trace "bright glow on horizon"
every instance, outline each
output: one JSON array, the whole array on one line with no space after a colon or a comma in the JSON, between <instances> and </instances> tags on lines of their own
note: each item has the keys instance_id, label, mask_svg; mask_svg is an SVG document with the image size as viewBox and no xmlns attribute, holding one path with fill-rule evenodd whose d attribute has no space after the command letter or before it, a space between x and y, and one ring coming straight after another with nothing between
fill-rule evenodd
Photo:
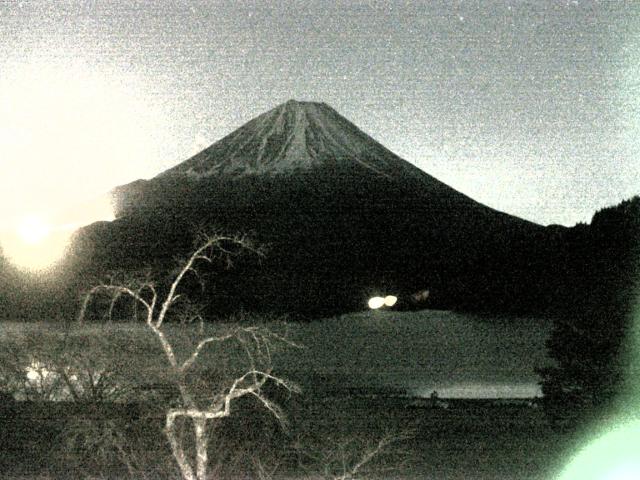
<instances>
[{"instance_id":1,"label":"bright glow on horizon","mask_svg":"<svg viewBox=\"0 0 640 480\"><path fill-rule=\"evenodd\" d=\"M18 226L17 230L19 235L24 242L29 245L35 245L40 243L50 235L51 231L51 225L41 217L36 215L28 215L23 218Z\"/></svg>"},{"instance_id":2,"label":"bright glow on horizon","mask_svg":"<svg viewBox=\"0 0 640 480\"><path fill-rule=\"evenodd\" d=\"M41 272L51 267L61 260L67 249L71 237L74 231L83 226L98 221L114 221L114 214L113 207L109 198L104 196L77 205L72 209L59 212L55 215L40 215L30 214L15 220L0 230L0 245L2 249L2 254L13 264L20 269L32 272Z\"/></svg>"},{"instance_id":3,"label":"bright glow on horizon","mask_svg":"<svg viewBox=\"0 0 640 480\"><path fill-rule=\"evenodd\" d=\"M45 234L36 230L27 230L3 231L0 236L3 255L13 264L20 269L33 272L39 272L48 269L61 259L65 252L73 229L53 229L49 226Z\"/></svg>"},{"instance_id":4,"label":"bright glow on horizon","mask_svg":"<svg viewBox=\"0 0 640 480\"><path fill-rule=\"evenodd\" d=\"M127 72L117 72L104 66L94 66L66 49L59 52L47 47L47 57L43 58L36 52L19 59L6 59L0 81L0 245L3 255L20 268L38 272L57 262L64 253L73 230L96 221L115 219L111 202L95 195L110 190L120 184L157 173L160 154L157 137L167 136L168 118L147 102L150 97L144 94L143 83Z\"/></svg>"}]
</instances>

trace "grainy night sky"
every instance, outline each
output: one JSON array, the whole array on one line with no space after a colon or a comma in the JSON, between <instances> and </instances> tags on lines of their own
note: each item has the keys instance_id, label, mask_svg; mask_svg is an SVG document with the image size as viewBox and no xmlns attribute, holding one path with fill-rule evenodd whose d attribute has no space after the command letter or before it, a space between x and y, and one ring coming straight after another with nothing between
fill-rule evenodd
<instances>
[{"instance_id":1,"label":"grainy night sky","mask_svg":"<svg viewBox=\"0 0 640 480\"><path fill-rule=\"evenodd\" d=\"M557 223L568 225L589 220L594 211L640 192L640 4L635 2L551 1L519 2L428 2L306 1L302 2L100 1L9 1L0 1L0 184L5 218L21 204L25 214L90 197L137 178L153 176L202 149L260 113L288 99L325 101L398 155L486 205L544 224Z\"/></svg>"}]
</instances>

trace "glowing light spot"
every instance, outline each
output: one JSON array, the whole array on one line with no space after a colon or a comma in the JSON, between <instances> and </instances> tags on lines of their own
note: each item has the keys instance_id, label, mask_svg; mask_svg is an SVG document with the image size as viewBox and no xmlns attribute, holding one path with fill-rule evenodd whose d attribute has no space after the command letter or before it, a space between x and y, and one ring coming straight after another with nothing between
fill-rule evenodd
<instances>
[{"instance_id":1,"label":"glowing light spot","mask_svg":"<svg viewBox=\"0 0 640 480\"><path fill-rule=\"evenodd\" d=\"M377 296L369 299L368 304L369 308L372 309L378 309L384 306L385 304L385 299L382 297L377 297Z\"/></svg>"},{"instance_id":2,"label":"glowing light spot","mask_svg":"<svg viewBox=\"0 0 640 480\"><path fill-rule=\"evenodd\" d=\"M0 176L2 184L0 191L0 231L3 254L10 250L13 263L30 268L52 262L61 252L62 240L54 239L53 233L66 231L98 220L113 219L113 211L108 201L96 200L95 195L137 178L145 178L158 173L158 165L162 156L159 139L167 136L170 130L170 118L147 91L147 83L133 73L91 63L81 53L53 46L47 49L46 62L38 53L6 60L0 80ZM25 252L25 247L43 244L50 244L49 252ZM35 212L47 219L50 226L41 221L23 220L27 214Z\"/></svg>"},{"instance_id":3,"label":"glowing light spot","mask_svg":"<svg viewBox=\"0 0 640 480\"><path fill-rule=\"evenodd\" d=\"M18 233L22 240L28 244L33 245L37 244L41 242L51 234L51 228L50 224L40 217L35 215L30 215L23 218L17 228Z\"/></svg>"},{"instance_id":4,"label":"glowing light spot","mask_svg":"<svg viewBox=\"0 0 640 480\"><path fill-rule=\"evenodd\" d=\"M640 456L637 451L640 444L640 420L636 422L620 427L600 437L583 449L571 462L561 476L561 480L627 480L640 478Z\"/></svg>"},{"instance_id":5,"label":"glowing light spot","mask_svg":"<svg viewBox=\"0 0 640 480\"><path fill-rule=\"evenodd\" d=\"M0 246L2 250L2 254L16 266L24 270L35 272L44 270L52 266L61 260L67 250L71 236L78 228L97 221L112 221L115 217L112 201L110 195L102 195L75 205L69 208L54 213L50 212L45 215L30 215L10 221L8 228L0 229Z\"/></svg>"},{"instance_id":6,"label":"glowing light spot","mask_svg":"<svg viewBox=\"0 0 640 480\"><path fill-rule=\"evenodd\" d=\"M28 380L33 383L33 382L40 381L44 380L51 375L51 372L47 369L38 361L33 361L31 365L26 368L26 375Z\"/></svg>"},{"instance_id":7,"label":"glowing light spot","mask_svg":"<svg viewBox=\"0 0 640 480\"><path fill-rule=\"evenodd\" d=\"M396 304L398 299L397 297L392 295L387 295L389 296L384 297L384 305L388 307L392 307Z\"/></svg>"},{"instance_id":8,"label":"glowing light spot","mask_svg":"<svg viewBox=\"0 0 640 480\"><path fill-rule=\"evenodd\" d=\"M15 227L0 231L0 242L3 255L16 266L26 271L39 271L49 268L59 260L66 250L72 230L56 228L39 216L29 216L18 221Z\"/></svg>"}]
</instances>

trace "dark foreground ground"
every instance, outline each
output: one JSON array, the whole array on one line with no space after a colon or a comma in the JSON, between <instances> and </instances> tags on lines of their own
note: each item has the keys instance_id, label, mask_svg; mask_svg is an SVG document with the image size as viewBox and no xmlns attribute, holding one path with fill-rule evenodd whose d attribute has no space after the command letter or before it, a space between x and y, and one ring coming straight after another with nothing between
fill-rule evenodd
<instances>
[{"instance_id":1,"label":"dark foreground ground","mask_svg":"<svg viewBox=\"0 0 640 480\"><path fill-rule=\"evenodd\" d=\"M408 398L340 396L321 399L296 398L282 401L289 414L289 429L285 432L254 405L245 404L233 418L220 424L214 431L211 447L212 469L221 478L333 478L347 467L356 464L364 452L371 451L384 436L398 437L358 471L360 478L419 479L449 480L460 479L553 479L565 462L571 439L550 427L541 409L523 405L496 405L486 401L449 401L448 408L435 408ZM148 405L113 406L106 410L84 405L59 403L45 404L18 402L13 413L1 417L0 479L137 478L178 479L161 432L162 414Z\"/></svg>"}]
</instances>

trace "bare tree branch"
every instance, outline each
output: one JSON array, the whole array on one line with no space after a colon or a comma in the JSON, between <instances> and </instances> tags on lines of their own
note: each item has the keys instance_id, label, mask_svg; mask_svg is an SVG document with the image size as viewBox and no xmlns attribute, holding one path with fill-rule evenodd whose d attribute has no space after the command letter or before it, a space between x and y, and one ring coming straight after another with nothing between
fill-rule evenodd
<instances>
[{"instance_id":1,"label":"bare tree branch","mask_svg":"<svg viewBox=\"0 0 640 480\"><path fill-rule=\"evenodd\" d=\"M95 286L86 293L77 321L83 323L90 300L101 293L110 296L108 318L112 318L114 307L120 297L127 296L133 299L135 305L142 305L147 313L145 323L158 340L166 357L169 369L180 393L182 406L166 410L165 432L173 454L184 480L207 480L208 446L207 421L229 416L233 401L247 395L253 396L281 422L285 421L283 411L262 393L262 388L268 380L290 391L297 391L297 387L284 381L271 373L272 343L294 344L282 336L258 327L240 327L226 334L208 336L199 340L183 362L179 363L173 347L162 328L170 310L183 296L178 291L185 277L192 272L200 281L196 267L199 262L212 263L218 254L224 256L229 264L231 257L240 254L230 247L251 251L261 257L262 251L256 248L245 237L215 236L201 237L201 243L178 269L166 295L160 303L154 283L147 279L140 281L131 280L118 284L112 277L109 283L103 283ZM199 400L187 382L187 373L196 363L207 346L222 343L233 338L237 339L249 362L249 369L230 383L221 393L213 394L209 403L203 406L198 404ZM195 439L195 468L186 452L183 443L176 430L176 421L180 418L189 418L193 424ZM200 331L204 334L204 322L200 311L193 313L187 303L185 314L189 322L199 318ZM102 376L95 380L90 376L90 389L101 389Z\"/></svg>"},{"instance_id":2,"label":"bare tree branch","mask_svg":"<svg viewBox=\"0 0 640 480\"><path fill-rule=\"evenodd\" d=\"M309 478L321 478L327 480L355 480L359 478L367 478L365 471L369 470L374 461L383 455L389 453L389 448L393 444L412 438L414 434L410 431L384 434L373 443L356 437L351 437L339 442L333 441L330 446L313 451L298 444L296 448L303 458L300 462L300 466L305 470ZM376 468L375 471L379 473L385 469ZM308 460L311 465L305 465Z\"/></svg>"},{"instance_id":3,"label":"bare tree branch","mask_svg":"<svg viewBox=\"0 0 640 480\"><path fill-rule=\"evenodd\" d=\"M211 257L205 253L214 246L221 248L221 242L226 241L241 243L232 237L222 236L215 236L209 238L198 248L193 252L179 272L170 287L169 293L163 303L159 314L156 321L156 327L161 327L167 312L171 305L175 302L176 296L176 291L182 280L187 273L194 270L194 265L197 260L203 260L211 262Z\"/></svg>"},{"instance_id":4,"label":"bare tree branch","mask_svg":"<svg viewBox=\"0 0 640 480\"><path fill-rule=\"evenodd\" d=\"M204 339L199 342L190 356L182 365L180 369L183 373L188 369L194 364L198 357L201 352L206 345L213 342L222 342L233 337L235 335L231 333L226 335L217 337L209 337Z\"/></svg>"}]
</instances>

